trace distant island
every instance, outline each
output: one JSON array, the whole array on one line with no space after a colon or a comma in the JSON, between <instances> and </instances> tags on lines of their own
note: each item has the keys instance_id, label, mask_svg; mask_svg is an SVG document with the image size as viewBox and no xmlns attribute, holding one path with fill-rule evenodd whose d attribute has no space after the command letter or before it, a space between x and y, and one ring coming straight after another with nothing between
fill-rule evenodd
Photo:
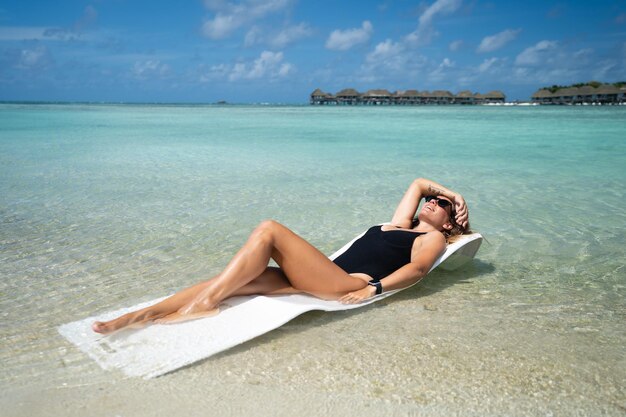
<instances>
[{"instance_id":1,"label":"distant island","mask_svg":"<svg viewBox=\"0 0 626 417\"><path fill-rule=\"evenodd\" d=\"M537 104L558 105L621 105L626 104L626 82L606 83L595 81L591 81L587 83L579 83L566 86L554 85L550 87L544 87L535 92L532 96L532 102Z\"/></svg>"},{"instance_id":2,"label":"distant island","mask_svg":"<svg viewBox=\"0 0 626 417\"><path fill-rule=\"evenodd\" d=\"M335 94L327 93L318 88L310 94L310 105L439 105L460 104L465 105L488 104L505 104L505 95L500 91L495 90L486 94L474 93L468 90L462 91L455 95L449 91L445 90L438 90L430 92L426 91L408 90L391 92L384 89L374 89L361 93L351 88L344 89Z\"/></svg>"}]
</instances>

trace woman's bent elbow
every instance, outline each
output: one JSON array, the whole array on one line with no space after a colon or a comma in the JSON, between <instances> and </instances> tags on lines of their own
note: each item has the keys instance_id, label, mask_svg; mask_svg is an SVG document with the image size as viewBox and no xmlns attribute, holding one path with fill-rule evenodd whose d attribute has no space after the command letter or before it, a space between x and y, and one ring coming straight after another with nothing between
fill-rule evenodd
<instances>
[{"instance_id":1,"label":"woman's bent elbow","mask_svg":"<svg viewBox=\"0 0 626 417\"><path fill-rule=\"evenodd\" d=\"M419 281L420 280L428 274L430 270L429 268L423 267L419 266L421 267L416 267L412 275L415 282Z\"/></svg>"}]
</instances>

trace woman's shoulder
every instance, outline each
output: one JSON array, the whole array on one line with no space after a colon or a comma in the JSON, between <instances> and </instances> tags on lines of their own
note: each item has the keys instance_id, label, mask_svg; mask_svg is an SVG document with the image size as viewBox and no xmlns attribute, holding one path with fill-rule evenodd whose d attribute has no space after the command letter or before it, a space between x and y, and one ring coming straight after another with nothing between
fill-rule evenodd
<instances>
[{"instance_id":1,"label":"woman's shoulder","mask_svg":"<svg viewBox=\"0 0 626 417\"><path fill-rule=\"evenodd\" d=\"M416 241L417 244L422 247L426 246L440 248L445 250L446 244L446 239L444 235L441 231L435 230L433 231L427 232L420 236Z\"/></svg>"}]
</instances>

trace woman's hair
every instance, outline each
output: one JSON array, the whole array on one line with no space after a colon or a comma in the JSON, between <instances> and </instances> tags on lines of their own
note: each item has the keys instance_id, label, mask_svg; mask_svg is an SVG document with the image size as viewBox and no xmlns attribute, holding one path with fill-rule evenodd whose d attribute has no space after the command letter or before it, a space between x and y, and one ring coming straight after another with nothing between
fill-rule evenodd
<instances>
[{"instance_id":1,"label":"woman's hair","mask_svg":"<svg viewBox=\"0 0 626 417\"><path fill-rule=\"evenodd\" d=\"M445 235L446 243L451 244L458 240L461 235L468 234L472 233L469 221L466 228L456 223L455 218L456 213L453 210L449 219L453 227L449 230L444 230L442 233Z\"/></svg>"},{"instance_id":2,"label":"woman's hair","mask_svg":"<svg viewBox=\"0 0 626 417\"><path fill-rule=\"evenodd\" d=\"M452 205L451 213L449 217L449 221L453 226L451 229L447 230L444 229L442 232L446 240L446 243L449 244L453 243L458 240L461 235L473 233L470 226L469 221L466 228L456 223L455 216L456 218L456 213ZM419 224L419 220L417 216L413 219L412 228Z\"/></svg>"}]
</instances>

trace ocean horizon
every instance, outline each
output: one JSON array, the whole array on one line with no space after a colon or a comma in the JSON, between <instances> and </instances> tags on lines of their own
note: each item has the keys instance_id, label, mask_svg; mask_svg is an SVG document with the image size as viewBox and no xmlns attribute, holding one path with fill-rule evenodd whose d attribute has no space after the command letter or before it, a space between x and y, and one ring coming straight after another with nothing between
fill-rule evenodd
<instances>
[{"instance_id":1,"label":"ocean horizon","mask_svg":"<svg viewBox=\"0 0 626 417\"><path fill-rule=\"evenodd\" d=\"M166 412L196 415L198 407L224 414L283 415L287 409L301 415L337 414L370 416L423 414L431 416L622 415L626 407L624 358L626 305L625 243L626 111L621 106L312 106L308 104L82 103L1 103L0 115L0 299L3 373L0 377L0 404L9 415L153 415ZM416 177L428 177L462 194L468 203L472 227L487 239L473 262L454 272L435 271L414 287L371 306L349 312L304 314L274 331L217 356L148 382L103 369L57 334L59 325L162 296L217 274L260 221L272 218L288 226L328 255L373 224L388 221L407 187Z\"/></svg>"}]
</instances>

